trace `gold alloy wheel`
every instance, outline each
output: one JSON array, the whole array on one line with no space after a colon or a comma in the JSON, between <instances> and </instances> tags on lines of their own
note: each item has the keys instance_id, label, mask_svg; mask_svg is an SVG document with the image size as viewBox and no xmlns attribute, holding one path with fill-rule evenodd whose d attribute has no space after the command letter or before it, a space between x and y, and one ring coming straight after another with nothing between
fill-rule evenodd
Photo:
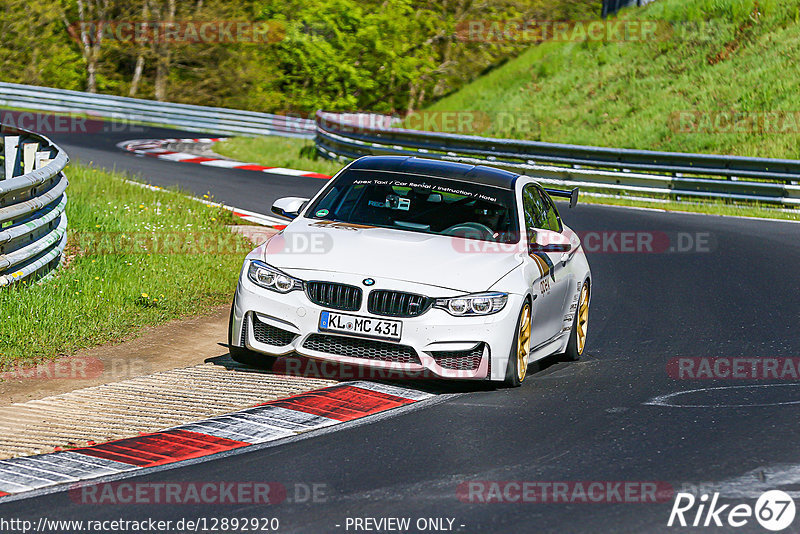
<instances>
[{"instance_id":1,"label":"gold alloy wheel","mask_svg":"<svg viewBox=\"0 0 800 534\"><path fill-rule=\"evenodd\" d=\"M585 344L588 324L588 304L589 290L588 283L584 283L583 287L581 291L578 309L577 334L577 351L579 355L583 353Z\"/></svg>"},{"instance_id":2,"label":"gold alloy wheel","mask_svg":"<svg viewBox=\"0 0 800 534\"><path fill-rule=\"evenodd\" d=\"M530 347L531 323L531 311L530 304L526 302L521 312L519 329L517 337L517 376L520 383L526 377Z\"/></svg>"}]
</instances>

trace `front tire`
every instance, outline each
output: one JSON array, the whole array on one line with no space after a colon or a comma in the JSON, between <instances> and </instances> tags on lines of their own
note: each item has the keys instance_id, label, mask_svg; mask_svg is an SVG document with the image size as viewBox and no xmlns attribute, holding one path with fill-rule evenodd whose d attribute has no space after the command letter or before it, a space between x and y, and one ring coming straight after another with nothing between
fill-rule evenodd
<instances>
[{"instance_id":1,"label":"front tire","mask_svg":"<svg viewBox=\"0 0 800 534\"><path fill-rule=\"evenodd\" d=\"M580 295L567 348L564 354L565 359L569 361L579 361L584 351L588 324L588 311L590 291L588 280L584 282Z\"/></svg>"},{"instance_id":2,"label":"front tire","mask_svg":"<svg viewBox=\"0 0 800 534\"><path fill-rule=\"evenodd\" d=\"M511 346L504 383L508 387L519 387L526 377L529 362L530 348L531 320L531 307L530 302L526 300L520 312L516 326L515 333L515 339Z\"/></svg>"},{"instance_id":3,"label":"front tire","mask_svg":"<svg viewBox=\"0 0 800 534\"><path fill-rule=\"evenodd\" d=\"M232 303L229 319L228 334L228 343L229 353L233 361L261 369L270 370L277 359L276 357L256 352L244 347L240 347L233 344L232 336L232 332L234 313L234 307L235 303Z\"/></svg>"}]
</instances>

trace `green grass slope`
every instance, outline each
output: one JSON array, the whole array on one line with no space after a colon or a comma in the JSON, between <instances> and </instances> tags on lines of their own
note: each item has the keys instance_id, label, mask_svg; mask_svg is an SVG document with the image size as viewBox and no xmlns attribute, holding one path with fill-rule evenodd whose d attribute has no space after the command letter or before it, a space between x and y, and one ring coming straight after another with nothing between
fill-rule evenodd
<instances>
[{"instance_id":1,"label":"green grass slope","mask_svg":"<svg viewBox=\"0 0 800 534\"><path fill-rule=\"evenodd\" d=\"M659 0L645 7L622 11L619 18L660 21L655 38L642 42L544 42L428 108L433 111L481 111L491 116L490 126L477 133L482 135L592 145L673 151L715 153L800 159L800 0ZM739 113L734 127L695 120L696 128L678 121L679 113L696 117L720 117L719 113Z\"/></svg>"}]
</instances>

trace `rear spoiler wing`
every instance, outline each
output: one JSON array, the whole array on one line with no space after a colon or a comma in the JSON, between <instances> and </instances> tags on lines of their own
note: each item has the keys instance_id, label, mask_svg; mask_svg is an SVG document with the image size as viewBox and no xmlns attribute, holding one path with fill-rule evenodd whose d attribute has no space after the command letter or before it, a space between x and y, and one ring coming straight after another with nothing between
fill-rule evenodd
<instances>
[{"instance_id":1,"label":"rear spoiler wing","mask_svg":"<svg viewBox=\"0 0 800 534\"><path fill-rule=\"evenodd\" d=\"M569 199L569 207L572 208L577 204L578 198L579 188L575 187L571 191L545 188L545 190L549 195L554 196L561 197Z\"/></svg>"}]
</instances>

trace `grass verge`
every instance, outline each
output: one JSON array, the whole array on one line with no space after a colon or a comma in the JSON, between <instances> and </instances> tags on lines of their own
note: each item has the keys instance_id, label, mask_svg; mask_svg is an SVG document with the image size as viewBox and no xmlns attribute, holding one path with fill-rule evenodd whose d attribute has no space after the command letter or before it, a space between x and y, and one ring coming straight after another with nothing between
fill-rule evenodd
<instances>
[{"instance_id":1,"label":"grass verge","mask_svg":"<svg viewBox=\"0 0 800 534\"><path fill-rule=\"evenodd\" d=\"M72 353L81 348L124 339L143 326L160 324L172 319L201 314L213 307L230 301L244 256L251 247L244 238L230 232L225 225L234 223L230 212L195 201L176 191L153 191L125 182L123 175L72 164L67 172L69 179L67 213L69 223L68 264L57 270L54 276L41 283L17 284L0 291L0 369L15 364L28 364Z\"/></svg>"},{"instance_id":2,"label":"grass verge","mask_svg":"<svg viewBox=\"0 0 800 534\"><path fill-rule=\"evenodd\" d=\"M342 168L343 164L316 156L315 146L313 140L272 136L264 137L235 137L228 140L215 143L212 149L218 154L241 161L276 167L282 167L326 174L332 176Z\"/></svg>"}]
</instances>

